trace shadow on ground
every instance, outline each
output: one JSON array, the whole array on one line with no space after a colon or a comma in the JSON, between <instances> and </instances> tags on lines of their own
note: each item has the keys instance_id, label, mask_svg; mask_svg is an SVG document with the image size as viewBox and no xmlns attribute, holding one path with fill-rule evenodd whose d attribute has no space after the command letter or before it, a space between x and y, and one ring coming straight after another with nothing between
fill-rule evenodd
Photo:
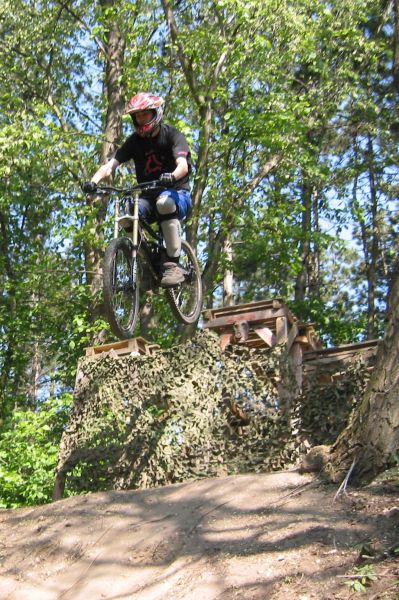
<instances>
[{"instance_id":1,"label":"shadow on ground","mask_svg":"<svg viewBox=\"0 0 399 600\"><path fill-rule=\"evenodd\" d=\"M100 493L66 499L46 506L0 512L0 599L5 600L156 600L207 600L254 599L293 600L351 598L352 590L347 586L361 546L378 542L384 549L393 545L399 524L398 494L369 489L367 494L348 495L344 501L334 501L336 489L293 471L287 472L209 479L149 490ZM397 563L387 557L387 561L379 561L375 568L389 570L386 578L379 577L368 597L394 598Z\"/></svg>"}]
</instances>

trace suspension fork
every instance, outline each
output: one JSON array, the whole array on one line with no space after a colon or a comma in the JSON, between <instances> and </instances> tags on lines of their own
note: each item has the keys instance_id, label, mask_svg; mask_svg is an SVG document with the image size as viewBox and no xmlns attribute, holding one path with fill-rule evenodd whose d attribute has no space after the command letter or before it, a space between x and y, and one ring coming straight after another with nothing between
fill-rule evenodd
<instances>
[{"instance_id":1,"label":"suspension fork","mask_svg":"<svg viewBox=\"0 0 399 600\"><path fill-rule=\"evenodd\" d=\"M114 224L114 238L117 238L118 236L119 228L118 221L119 213L120 201L118 195L115 200L115 212L114 219L115 217Z\"/></svg>"},{"instance_id":2,"label":"suspension fork","mask_svg":"<svg viewBox=\"0 0 399 600\"><path fill-rule=\"evenodd\" d=\"M133 217L131 238L132 240L132 271L131 276L134 289L137 284L137 271L138 267L136 258L138 253L139 243L139 193L138 191L134 193L133 200Z\"/></svg>"},{"instance_id":3,"label":"suspension fork","mask_svg":"<svg viewBox=\"0 0 399 600\"><path fill-rule=\"evenodd\" d=\"M132 233L133 253L133 257L135 258L137 254L139 245L139 192L135 192L133 198L133 221L132 225L133 225Z\"/></svg>"},{"instance_id":4,"label":"suspension fork","mask_svg":"<svg viewBox=\"0 0 399 600\"><path fill-rule=\"evenodd\" d=\"M131 235L134 250L135 250L134 256L136 256L139 245L139 192L135 192L133 198L133 229ZM118 220L120 212L120 199L117 197L115 201L114 229L114 238L117 238L119 233L119 225ZM127 197L125 200L126 201L130 200Z\"/></svg>"}]
</instances>

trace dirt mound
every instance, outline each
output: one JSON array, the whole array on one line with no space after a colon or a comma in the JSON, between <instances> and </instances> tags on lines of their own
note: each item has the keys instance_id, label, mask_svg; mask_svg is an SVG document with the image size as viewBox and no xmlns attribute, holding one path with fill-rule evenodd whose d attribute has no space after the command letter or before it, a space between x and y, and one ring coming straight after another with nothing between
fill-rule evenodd
<instances>
[{"instance_id":1,"label":"dirt mound","mask_svg":"<svg viewBox=\"0 0 399 600\"><path fill-rule=\"evenodd\" d=\"M225 600L236 599L271 600L346 599L354 597L353 585L364 560L371 564L371 572L377 578L361 597L377 599L398 598L399 567L394 556L394 548L398 543L399 511L398 488L388 483L375 485L333 500L338 489L321 483L309 476L290 471L271 474L250 475L209 479L149 490L100 493L66 499L50 505L0 512L0 599L5 600L167 600Z\"/></svg>"}]
</instances>

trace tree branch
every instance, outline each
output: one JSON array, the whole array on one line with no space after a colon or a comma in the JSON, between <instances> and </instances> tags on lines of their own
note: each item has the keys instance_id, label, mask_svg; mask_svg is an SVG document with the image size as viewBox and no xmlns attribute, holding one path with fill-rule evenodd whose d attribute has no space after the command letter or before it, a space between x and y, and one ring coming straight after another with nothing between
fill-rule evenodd
<instances>
[{"instance_id":1,"label":"tree branch","mask_svg":"<svg viewBox=\"0 0 399 600\"><path fill-rule=\"evenodd\" d=\"M259 171L253 178L244 188L243 193L238 200L241 202L252 193L265 177L271 173L281 162L283 157L279 154L276 154L266 161L263 165Z\"/></svg>"},{"instance_id":2,"label":"tree branch","mask_svg":"<svg viewBox=\"0 0 399 600\"><path fill-rule=\"evenodd\" d=\"M58 0L62 8L72 16L88 33L92 33L90 28L70 7L68 1ZM98 37L94 36L93 38L99 49L106 59L109 60L109 57L106 46Z\"/></svg>"},{"instance_id":3,"label":"tree branch","mask_svg":"<svg viewBox=\"0 0 399 600\"><path fill-rule=\"evenodd\" d=\"M199 86L197 81L195 78L193 67L191 59L187 57L180 42L178 30L172 9L168 0L162 0L162 4L167 21L172 41L177 46L179 53L179 59L189 87L195 101L198 107L203 107L205 103L205 98L199 91Z\"/></svg>"}]
</instances>

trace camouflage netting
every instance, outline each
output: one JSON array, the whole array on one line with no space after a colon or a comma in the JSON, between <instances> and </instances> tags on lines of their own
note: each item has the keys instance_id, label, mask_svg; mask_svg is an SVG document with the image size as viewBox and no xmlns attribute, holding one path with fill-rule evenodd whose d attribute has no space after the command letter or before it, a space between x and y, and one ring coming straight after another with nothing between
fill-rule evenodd
<instances>
[{"instance_id":1,"label":"camouflage netting","mask_svg":"<svg viewBox=\"0 0 399 600\"><path fill-rule=\"evenodd\" d=\"M62 438L57 471L57 485L63 489L65 482L68 493L112 489L144 488L222 474L276 470L294 464L302 453L313 443L327 443L344 425L363 388L365 377L364 366L350 367L348 377L341 380L341 392L314 384L289 407L287 399L296 397L295 382L285 348L281 345L270 349L250 349L236 345L230 352L221 352L218 336L204 330L186 344L167 350L160 350L151 356L131 356L117 359L108 355L101 358L85 358L80 362L73 408L68 426Z\"/></svg>"}]
</instances>

